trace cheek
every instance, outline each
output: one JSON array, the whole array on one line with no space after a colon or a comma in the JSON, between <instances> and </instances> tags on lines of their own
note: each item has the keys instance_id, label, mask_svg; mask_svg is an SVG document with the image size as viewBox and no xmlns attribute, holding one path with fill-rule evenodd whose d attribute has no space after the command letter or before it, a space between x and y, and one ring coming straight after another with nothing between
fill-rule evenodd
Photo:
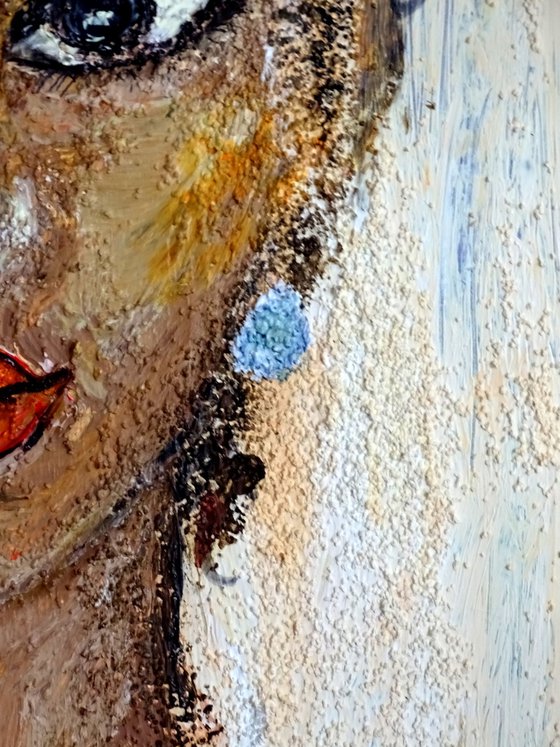
<instances>
[{"instance_id":1,"label":"cheek","mask_svg":"<svg viewBox=\"0 0 560 747\"><path fill-rule=\"evenodd\" d=\"M178 160L179 169L182 179L172 197L159 212L149 230L149 282L161 298L169 298L193 288L206 287L220 275L228 271L238 259L255 245L260 226L270 206L279 175L279 154L275 145L273 129L268 115L264 114L244 137L224 138L217 145L200 136L189 139L182 147Z\"/></svg>"},{"instance_id":2,"label":"cheek","mask_svg":"<svg viewBox=\"0 0 560 747\"><path fill-rule=\"evenodd\" d=\"M75 195L70 179L64 177L61 172L50 169L48 174L41 164L34 168L21 168L16 172L17 176L7 176L5 171L0 189L0 314L3 322L8 318L12 318L12 324L1 326L2 337L7 340L38 324L44 311L57 302L69 270L74 266L76 245ZM11 154L13 158L24 159L29 152L14 149Z\"/></svg>"},{"instance_id":3,"label":"cheek","mask_svg":"<svg viewBox=\"0 0 560 747\"><path fill-rule=\"evenodd\" d=\"M82 297L82 310L88 313L115 313L119 308L164 303L193 289L205 288L218 276L228 271L236 260L254 244L261 221L278 179L280 161L270 118L266 112L256 112L237 103L201 120L181 121L172 128L160 111L137 122L130 136L135 146L97 175L90 173L78 210L80 225L79 277L70 279L65 294L76 303ZM84 293L90 307L84 310Z\"/></svg>"}]
</instances>

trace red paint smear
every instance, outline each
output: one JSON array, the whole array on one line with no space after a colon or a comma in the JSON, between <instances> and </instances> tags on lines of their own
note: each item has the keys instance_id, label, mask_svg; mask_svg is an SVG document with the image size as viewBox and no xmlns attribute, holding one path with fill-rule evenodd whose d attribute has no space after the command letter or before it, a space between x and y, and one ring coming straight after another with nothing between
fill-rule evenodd
<instances>
[{"instance_id":1,"label":"red paint smear","mask_svg":"<svg viewBox=\"0 0 560 747\"><path fill-rule=\"evenodd\" d=\"M26 363L12 355L0 349L0 396L6 387L24 385L16 392L0 398L0 457L9 453L20 446L25 446L33 436L39 436L54 410L58 400L71 377L67 369L51 375L37 376Z\"/></svg>"},{"instance_id":2,"label":"red paint smear","mask_svg":"<svg viewBox=\"0 0 560 747\"><path fill-rule=\"evenodd\" d=\"M33 372L29 370L20 362L5 354L0 356L0 387L6 386L12 384L29 380L33 376Z\"/></svg>"},{"instance_id":3,"label":"red paint smear","mask_svg":"<svg viewBox=\"0 0 560 747\"><path fill-rule=\"evenodd\" d=\"M16 561L22 557L22 555L21 551L17 550L12 550L10 556L10 560L12 561Z\"/></svg>"},{"instance_id":4,"label":"red paint smear","mask_svg":"<svg viewBox=\"0 0 560 747\"><path fill-rule=\"evenodd\" d=\"M0 454L11 451L29 439L41 424L43 418L59 397L60 391L60 386L54 386L50 389L39 393L25 393L15 396L12 401L5 403L0 403Z\"/></svg>"}]
</instances>

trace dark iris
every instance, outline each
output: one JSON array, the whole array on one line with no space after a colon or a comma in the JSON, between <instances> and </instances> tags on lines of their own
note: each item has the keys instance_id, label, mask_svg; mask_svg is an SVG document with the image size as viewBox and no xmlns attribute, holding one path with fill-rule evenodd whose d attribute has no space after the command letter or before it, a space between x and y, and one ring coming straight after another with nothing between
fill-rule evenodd
<instances>
[{"instance_id":1,"label":"dark iris","mask_svg":"<svg viewBox=\"0 0 560 747\"><path fill-rule=\"evenodd\" d=\"M138 7L134 0L74 0L73 2L66 0L62 6L60 15L64 29L64 34L70 44L81 49L103 52L110 52L123 46L123 42L128 41L132 37L137 36L139 17Z\"/></svg>"}]
</instances>

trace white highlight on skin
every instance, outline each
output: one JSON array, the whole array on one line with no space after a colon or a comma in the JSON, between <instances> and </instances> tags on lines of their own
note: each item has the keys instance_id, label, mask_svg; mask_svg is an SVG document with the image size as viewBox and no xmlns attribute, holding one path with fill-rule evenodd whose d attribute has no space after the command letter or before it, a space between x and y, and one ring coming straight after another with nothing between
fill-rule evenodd
<instances>
[{"instance_id":1,"label":"white highlight on skin","mask_svg":"<svg viewBox=\"0 0 560 747\"><path fill-rule=\"evenodd\" d=\"M56 62L63 66L70 67L84 63L84 57L79 53L78 49L63 42L47 25L43 25L38 29L24 39L13 45L12 50L13 55L22 60L27 60L31 61L36 60L38 55L42 55L47 58Z\"/></svg>"},{"instance_id":2,"label":"white highlight on skin","mask_svg":"<svg viewBox=\"0 0 560 747\"><path fill-rule=\"evenodd\" d=\"M264 45L264 60L263 67L261 75L261 81L264 82L271 79L273 74L274 70L273 62L275 54L275 47L268 45Z\"/></svg>"},{"instance_id":3,"label":"white highlight on skin","mask_svg":"<svg viewBox=\"0 0 560 747\"><path fill-rule=\"evenodd\" d=\"M15 193L12 199L12 219L11 223L17 242L21 244L28 244L30 240L36 236L37 230L37 218L35 210L35 190L32 180L16 178L14 181Z\"/></svg>"},{"instance_id":4,"label":"white highlight on skin","mask_svg":"<svg viewBox=\"0 0 560 747\"><path fill-rule=\"evenodd\" d=\"M37 218L35 208L35 192L33 182L27 179L15 178L13 185L13 191L6 196L0 219L0 270L5 270L9 261L13 257L13 253L8 250L16 249L26 249L37 234Z\"/></svg>"},{"instance_id":5,"label":"white highlight on skin","mask_svg":"<svg viewBox=\"0 0 560 747\"><path fill-rule=\"evenodd\" d=\"M146 39L149 44L160 44L168 41L174 38L179 32L184 24L191 20L195 14L204 8L207 4L207 0L157 0L156 5L157 9L155 19Z\"/></svg>"},{"instance_id":6,"label":"white highlight on skin","mask_svg":"<svg viewBox=\"0 0 560 747\"><path fill-rule=\"evenodd\" d=\"M55 366L54 361L51 360L46 353L43 353L44 357L42 361L41 360L39 364L43 371L48 374L53 371Z\"/></svg>"}]
</instances>

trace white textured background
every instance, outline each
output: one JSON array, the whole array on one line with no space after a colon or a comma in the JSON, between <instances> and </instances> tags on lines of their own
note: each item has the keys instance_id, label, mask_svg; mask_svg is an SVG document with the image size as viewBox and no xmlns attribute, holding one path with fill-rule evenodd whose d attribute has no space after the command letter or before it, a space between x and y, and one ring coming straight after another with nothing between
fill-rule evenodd
<instances>
[{"instance_id":1,"label":"white textured background","mask_svg":"<svg viewBox=\"0 0 560 747\"><path fill-rule=\"evenodd\" d=\"M340 261L319 284L310 310L316 343L303 369L283 384L260 385L255 427L247 445L266 459L268 475L249 519L245 540L224 555L222 566L242 575L237 586L221 590L193 577L185 592L184 627L203 686L208 687L232 747L384 747L457 745L499 747L560 745L559 658L560 609L557 592L560 533L558 467L560 463L559 166L560 1L556 0L430 0L407 21L406 77L381 134L377 176L358 185L351 216L341 220L347 248Z\"/></svg>"}]
</instances>

